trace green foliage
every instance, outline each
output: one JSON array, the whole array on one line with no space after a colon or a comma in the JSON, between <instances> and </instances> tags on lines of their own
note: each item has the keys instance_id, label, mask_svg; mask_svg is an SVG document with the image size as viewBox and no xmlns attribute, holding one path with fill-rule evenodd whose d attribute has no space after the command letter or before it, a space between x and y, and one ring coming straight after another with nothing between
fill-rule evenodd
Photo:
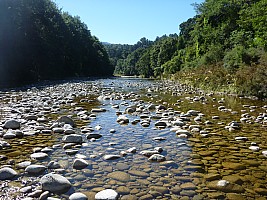
<instances>
[{"instance_id":1,"label":"green foliage","mask_svg":"<svg viewBox=\"0 0 267 200\"><path fill-rule=\"evenodd\" d=\"M79 17L73 17L66 13L62 13L57 7L55 3L50 0L0 0L0 47L1 65L0 72L2 76L1 81L6 82L19 83L47 79L55 79L78 76L112 75L114 69L110 64L107 53L103 46L96 37L92 36L86 25L82 23Z\"/></svg>"},{"instance_id":2,"label":"green foliage","mask_svg":"<svg viewBox=\"0 0 267 200\"><path fill-rule=\"evenodd\" d=\"M235 47L234 48L227 52L226 53L223 59L224 63L224 66L231 71L238 69L238 68L245 63L243 63L245 52L245 48L242 46L239 45Z\"/></svg>"}]
</instances>

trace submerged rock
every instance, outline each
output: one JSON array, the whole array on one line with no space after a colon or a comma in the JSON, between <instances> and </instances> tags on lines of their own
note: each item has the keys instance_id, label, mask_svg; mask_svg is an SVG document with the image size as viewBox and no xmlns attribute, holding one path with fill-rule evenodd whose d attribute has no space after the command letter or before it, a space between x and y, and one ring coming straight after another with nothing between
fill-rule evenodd
<instances>
[{"instance_id":1,"label":"submerged rock","mask_svg":"<svg viewBox=\"0 0 267 200\"><path fill-rule=\"evenodd\" d=\"M222 180L218 180L220 181L213 181L208 183L207 186L208 188L221 191L228 193L243 193L245 191L243 187L239 185L232 183L228 182L230 181Z\"/></svg>"}]
</instances>

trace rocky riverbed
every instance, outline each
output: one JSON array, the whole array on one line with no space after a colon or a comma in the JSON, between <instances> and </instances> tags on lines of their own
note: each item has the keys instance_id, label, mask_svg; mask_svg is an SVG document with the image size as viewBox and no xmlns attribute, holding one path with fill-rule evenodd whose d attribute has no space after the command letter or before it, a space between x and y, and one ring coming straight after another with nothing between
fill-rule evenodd
<instances>
[{"instance_id":1,"label":"rocky riverbed","mask_svg":"<svg viewBox=\"0 0 267 200\"><path fill-rule=\"evenodd\" d=\"M235 200L248 199L266 199L267 195L266 179L267 167L267 103L250 98L238 97L236 95L209 93L172 82L121 78L123 79L106 79L57 84L20 90L14 90L0 93L0 113L1 117L0 130L0 199L96 199L167 199L231 199Z\"/></svg>"}]
</instances>

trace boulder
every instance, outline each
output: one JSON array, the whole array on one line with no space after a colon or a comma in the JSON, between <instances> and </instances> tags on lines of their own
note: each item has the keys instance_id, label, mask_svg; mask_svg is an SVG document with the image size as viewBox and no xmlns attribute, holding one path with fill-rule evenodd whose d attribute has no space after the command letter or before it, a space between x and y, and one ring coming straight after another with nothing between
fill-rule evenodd
<instances>
[{"instance_id":1,"label":"boulder","mask_svg":"<svg viewBox=\"0 0 267 200\"><path fill-rule=\"evenodd\" d=\"M57 174L50 173L43 176L40 181L41 183L42 189L43 191L47 191L58 194L62 194L67 192L71 187L71 183L64 177L58 174Z\"/></svg>"},{"instance_id":2,"label":"boulder","mask_svg":"<svg viewBox=\"0 0 267 200\"><path fill-rule=\"evenodd\" d=\"M19 129L21 125L19 121L12 119L10 120L8 120L4 123L3 128L8 129Z\"/></svg>"}]
</instances>

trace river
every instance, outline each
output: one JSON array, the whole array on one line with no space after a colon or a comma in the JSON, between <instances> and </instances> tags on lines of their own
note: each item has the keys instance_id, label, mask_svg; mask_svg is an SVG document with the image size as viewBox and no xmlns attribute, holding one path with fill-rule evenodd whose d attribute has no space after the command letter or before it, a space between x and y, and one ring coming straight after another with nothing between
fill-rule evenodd
<instances>
[{"instance_id":1,"label":"river","mask_svg":"<svg viewBox=\"0 0 267 200\"><path fill-rule=\"evenodd\" d=\"M68 192L57 194L49 193L49 197L61 199L68 199L71 194L78 192L85 194L89 199L94 199L96 194L106 189L111 189L118 193L118 199L250 199L266 199L267 195L266 181L267 166L266 149L267 125L266 102L234 95L207 92L169 81L158 81L146 79L116 78L112 79L100 79L77 82L70 82L38 86L25 89L1 92L1 136L0 161L1 167L8 167L13 169L18 173L14 177L1 181L0 199L38 199L43 192L41 186L40 179L46 174L53 172L63 175L71 184L71 188ZM20 164L26 161L31 161L27 165L40 165L45 168L39 173L30 173ZM64 141L69 134L75 134L82 137L82 143L69 143ZM75 121L75 127L55 121L62 116L67 116ZM20 122L20 127L12 130L5 127L5 122L11 119ZM81 168L74 167L75 158L85 161L86 165ZM35 158L31 155L37 152L48 154L45 158ZM57 163L59 167L51 168L51 163ZM157 155L151 159L152 154Z\"/></svg>"}]
</instances>

